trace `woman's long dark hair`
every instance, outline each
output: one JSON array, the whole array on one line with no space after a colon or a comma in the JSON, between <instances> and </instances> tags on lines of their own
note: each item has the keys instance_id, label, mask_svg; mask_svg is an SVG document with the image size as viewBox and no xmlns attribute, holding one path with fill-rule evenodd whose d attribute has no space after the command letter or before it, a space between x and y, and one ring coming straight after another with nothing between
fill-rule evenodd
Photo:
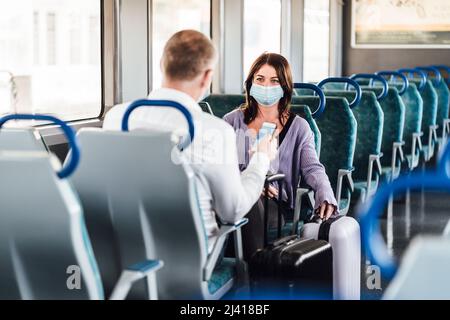
<instances>
[{"instance_id":1,"label":"woman's long dark hair","mask_svg":"<svg viewBox=\"0 0 450 320\"><path fill-rule=\"evenodd\" d=\"M273 53L264 53L258 57L251 67L250 72L245 82L246 96L246 103L240 107L244 113L244 120L247 125L255 119L258 113L258 103L254 98L250 96L250 92L254 79L256 73L266 64L271 66L276 70L279 81L284 93L284 97L280 100L278 109L279 113L279 120L283 127L290 113L290 108L293 91L293 79L291 69L287 59L281 55Z\"/></svg>"}]
</instances>

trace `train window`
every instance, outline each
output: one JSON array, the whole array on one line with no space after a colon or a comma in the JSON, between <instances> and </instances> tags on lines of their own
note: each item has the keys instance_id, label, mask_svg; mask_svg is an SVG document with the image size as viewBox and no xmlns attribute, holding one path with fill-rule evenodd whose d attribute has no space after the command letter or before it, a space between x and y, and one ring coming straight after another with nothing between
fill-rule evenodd
<instances>
[{"instance_id":1,"label":"train window","mask_svg":"<svg viewBox=\"0 0 450 320\"><path fill-rule=\"evenodd\" d=\"M304 81L306 82L319 81L329 76L330 61L330 0L305 0L304 5L304 75Z\"/></svg>"},{"instance_id":2,"label":"train window","mask_svg":"<svg viewBox=\"0 0 450 320\"><path fill-rule=\"evenodd\" d=\"M254 60L265 51L279 53L281 49L281 0L244 0L244 74L248 73Z\"/></svg>"},{"instance_id":3,"label":"train window","mask_svg":"<svg viewBox=\"0 0 450 320\"><path fill-rule=\"evenodd\" d=\"M156 88L160 87L162 78L160 63L165 44L174 33L184 29L193 29L201 32L209 36L211 32L211 0L152 0L152 19L153 23L152 46L152 55L153 87Z\"/></svg>"},{"instance_id":4,"label":"train window","mask_svg":"<svg viewBox=\"0 0 450 320\"><path fill-rule=\"evenodd\" d=\"M42 113L55 115L65 120L78 120L98 117L102 109L101 24L101 0L35 0L31 1L21 0L16 1L0 0L0 114L11 113Z\"/></svg>"}]
</instances>

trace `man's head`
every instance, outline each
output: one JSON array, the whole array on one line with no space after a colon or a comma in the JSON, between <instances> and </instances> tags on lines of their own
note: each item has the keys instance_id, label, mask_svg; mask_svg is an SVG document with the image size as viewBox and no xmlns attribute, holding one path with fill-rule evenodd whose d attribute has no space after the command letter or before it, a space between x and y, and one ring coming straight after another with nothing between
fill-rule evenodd
<instances>
[{"instance_id":1,"label":"man's head","mask_svg":"<svg viewBox=\"0 0 450 320\"><path fill-rule=\"evenodd\" d=\"M214 66L216 62L217 56L216 51L211 41L204 35L198 31L190 30L184 30L173 35L166 45L164 51L161 64L165 85L174 86L181 88L192 96L197 101L203 97L211 84Z\"/></svg>"}]
</instances>

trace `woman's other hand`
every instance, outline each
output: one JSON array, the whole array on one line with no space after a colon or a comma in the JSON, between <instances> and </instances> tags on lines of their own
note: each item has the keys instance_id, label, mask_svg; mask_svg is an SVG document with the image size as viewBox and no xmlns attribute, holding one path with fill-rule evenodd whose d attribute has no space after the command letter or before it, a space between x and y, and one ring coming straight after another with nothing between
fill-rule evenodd
<instances>
[{"instance_id":1,"label":"woman's other hand","mask_svg":"<svg viewBox=\"0 0 450 320\"><path fill-rule=\"evenodd\" d=\"M262 194L263 197L267 196L271 199L278 199L279 192L278 191L276 188L270 185L269 186L266 191L265 189Z\"/></svg>"},{"instance_id":2,"label":"woman's other hand","mask_svg":"<svg viewBox=\"0 0 450 320\"><path fill-rule=\"evenodd\" d=\"M333 205L329 204L328 202L324 202L317 210L319 217L324 221L328 220L336 211L338 209Z\"/></svg>"},{"instance_id":3,"label":"woman's other hand","mask_svg":"<svg viewBox=\"0 0 450 320\"><path fill-rule=\"evenodd\" d=\"M278 151L278 140L268 135L266 135L256 146L256 148L252 148L250 151L250 157L251 155L252 157L255 152L260 152L266 154L269 158L270 161L272 161L276 158Z\"/></svg>"}]
</instances>

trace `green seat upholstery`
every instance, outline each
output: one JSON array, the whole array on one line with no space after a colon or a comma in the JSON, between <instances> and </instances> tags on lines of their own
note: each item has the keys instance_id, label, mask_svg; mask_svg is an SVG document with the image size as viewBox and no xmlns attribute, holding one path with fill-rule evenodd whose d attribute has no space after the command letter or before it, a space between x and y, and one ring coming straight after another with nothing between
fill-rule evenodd
<instances>
[{"instance_id":1,"label":"green seat upholstery","mask_svg":"<svg viewBox=\"0 0 450 320\"><path fill-rule=\"evenodd\" d=\"M392 161L394 154L394 143L403 143L403 136L405 120L405 106L402 99L399 94L397 88L391 86L388 90L387 96L379 102L384 114L384 122L382 142L381 151L383 155L381 162L385 172L392 168ZM378 87L362 87L363 90L371 90L378 96L381 92L382 88ZM395 178L399 174L401 163L398 156L395 158L398 159L394 173L390 175Z\"/></svg>"},{"instance_id":2,"label":"green seat upholstery","mask_svg":"<svg viewBox=\"0 0 450 320\"><path fill-rule=\"evenodd\" d=\"M444 80L441 80L439 84L435 85L434 86L435 89L438 97L438 106L436 123L439 127L437 130L438 137L443 137L443 135L444 121L449 118L449 90Z\"/></svg>"},{"instance_id":3,"label":"green seat upholstery","mask_svg":"<svg viewBox=\"0 0 450 320\"><path fill-rule=\"evenodd\" d=\"M245 95L214 94L207 97L203 102L208 102L215 116L222 118L227 114L242 105L245 101Z\"/></svg>"},{"instance_id":4,"label":"green seat upholstery","mask_svg":"<svg viewBox=\"0 0 450 320\"><path fill-rule=\"evenodd\" d=\"M364 91L362 94L360 104L351 110L353 113L358 124L357 129L357 137L353 165L355 169L353 173L353 179L356 181L362 181L367 184L369 171L370 155L380 155L382 142L384 118L383 110L377 100L375 93L371 91ZM334 96L346 98L350 104L353 100L356 94L351 91L327 90L323 92L329 97ZM379 176L375 174L371 175L375 178L375 191L378 184ZM376 171L374 166L373 173Z\"/></svg>"},{"instance_id":5,"label":"green seat upholstery","mask_svg":"<svg viewBox=\"0 0 450 320\"><path fill-rule=\"evenodd\" d=\"M417 167L420 153L418 146L414 146L415 150L413 150L414 139L413 134L421 134L422 130L423 112L423 101L421 96L417 88L416 84L412 83L411 82L405 93L401 97L404 103L405 107L405 114L404 137L405 144L403 148L407 159L408 163L410 169Z\"/></svg>"},{"instance_id":6,"label":"green seat upholstery","mask_svg":"<svg viewBox=\"0 0 450 320\"><path fill-rule=\"evenodd\" d=\"M365 195L366 196L370 194L374 194L376 192L377 188L377 181L372 181L372 183L370 189L368 189L366 181L355 181L355 193L359 192L363 198L361 199L365 199ZM358 199L358 197L354 197L357 199Z\"/></svg>"},{"instance_id":7,"label":"green seat upholstery","mask_svg":"<svg viewBox=\"0 0 450 320\"><path fill-rule=\"evenodd\" d=\"M320 162L324 165L334 191L336 194L338 187L338 178L340 170L352 170L356 144L357 124L355 117L346 99L342 97L328 97L327 104L324 112L316 121L317 125L321 133L321 147ZM351 188L345 182L342 187L341 199L337 199L340 203L341 213L345 214L349 207L351 195ZM315 110L319 103L319 98L314 96L297 96L293 98L293 103L310 106L311 110Z\"/></svg>"},{"instance_id":8,"label":"green seat upholstery","mask_svg":"<svg viewBox=\"0 0 450 320\"><path fill-rule=\"evenodd\" d=\"M370 79L358 78L354 80L361 86L369 86L371 82L371 80Z\"/></svg>"},{"instance_id":9,"label":"green seat upholstery","mask_svg":"<svg viewBox=\"0 0 450 320\"><path fill-rule=\"evenodd\" d=\"M292 235L293 223L292 221L287 221L283 227L282 228L282 237L286 237ZM268 233L268 239L269 243L279 239L277 229L271 228ZM301 229L303 228L305 221L301 220L300 220L298 224L297 233L299 236L301 233Z\"/></svg>"},{"instance_id":10,"label":"green seat upholstery","mask_svg":"<svg viewBox=\"0 0 450 320\"><path fill-rule=\"evenodd\" d=\"M291 107L291 111L295 114L301 117L307 121L314 135L317 154L318 154L320 158L321 143L321 134L316 122L313 117L312 114L311 110L308 106L304 105L292 105Z\"/></svg>"},{"instance_id":11,"label":"green seat upholstery","mask_svg":"<svg viewBox=\"0 0 450 320\"><path fill-rule=\"evenodd\" d=\"M324 89L329 90L345 90L346 86L346 84L344 83L327 83L324 87ZM296 90L297 93L299 93L299 95L304 95L304 93L301 93ZM309 92L310 94L310 91Z\"/></svg>"},{"instance_id":12,"label":"green seat upholstery","mask_svg":"<svg viewBox=\"0 0 450 320\"><path fill-rule=\"evenodd\" d=\"M433 139L430 140L430 136L432 133L432 127L437 124L438 100L438 95L431 82L428 80L425 85L423 89L419 92L422 98L423 102L423 111L422 126L422 130L424 134L422 138L422 143L424 147L428 145L428 151L423 151L424 157L426 161L430 159L426 157L428 153L430 155L434 154L435 142L437 142ZM420 80L413 79L409 81L419 86Z\"/></svg>"},{"instance_id":13,"label":"green seat upholstery","mask_svg":"<svg viewBox=\"0 0 450 320\"><path fill-rule=\"evenodd\" d=\"M341 214L345 213L345 214L349 211L350 207L351 198L350 196L347 198L342 198L340 202L339 203L339 209Z\"/></svg>"},{"instance_id":14,"label":"green seat upholstery","mask_svg":"<svg viewBox=\"0 0 450 320\"><path fill-rule=\"evenodd\" d=\"M234 258L223 258L220 264L215 268L211 278L208 282L208 289L211 295L214 295L218 290L222 288L228 283L234 280L236 273L236 262Z\"/></svg>"}]
</instances>

